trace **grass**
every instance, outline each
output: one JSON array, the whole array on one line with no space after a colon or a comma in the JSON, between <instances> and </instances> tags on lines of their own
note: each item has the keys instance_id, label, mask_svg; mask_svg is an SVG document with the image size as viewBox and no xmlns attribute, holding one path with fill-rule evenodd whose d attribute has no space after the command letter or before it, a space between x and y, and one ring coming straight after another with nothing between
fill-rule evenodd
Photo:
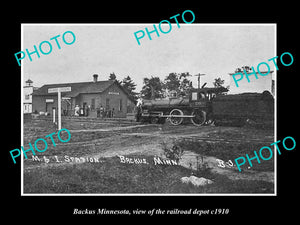
<instances>
[{"instance_id":1,"label":"grass","mask_svg":"<svg viewBox=\"0 0 300 225\"><path fill-rule=\"evenodd\" d=\"M176 142L177 145L185 151L188 150L200 154L200 155L211 156L215 157L224 161L230 160L234 163L236 158L240 157L244 157L246 158L245 154L248 154L250 158L255 156L253 151L255 150L258 154L261 147L265 146L264 144L244 142L236 143L214 142L216 143L201 141L181 140ZM265 161L260 158L260 165L256 159L252 160L252 165L253 163L252 169L258 171L274 171L274 156L269 160ZM247 168L249 165L247 159L245 164L241 166L242 170ZM266 154L266 158L268 153L262 153ZM273 156L274 154L274 148L273 150Z\"/></svg>"},{"instance_id":2,"label":"grass","mask_svg":"<svg viewBox=\"0 0 300 225\"><path fill-rule=\"evenodd\" d=\"M231 180L227 176L211 172L210 169L201 169L196 172L182 166L158 165L154 165L153 160L153 156L137 155L127 155L128 157L145 158L149 164L135 164L121 163L119 157L104 158L98 163L83 163L58 165L49 163L47 167L38 167L44 162L34 162L31 160L25 160L24 181L24 193L128 193L274 193L274 183L257 180ZM149 142L151 137L142 139L137 137L133 139L118 137L119 131L112 132L87 132L73 133L70 142L75 144L69 145L62 145L55 134L53 137L58 146L54 147L50 138L44 138L47 140L49 149L43 153L36 154L42 158L45 154L48 158L52 157L52 162L55 155L61 157L65 155L77 157L99 153L99 151L104 151L116 148L120 146L125 147L135 146L141 143ZM205 156L212 156L225 161L234 159L246 155L253 156L253 150L259 151L263 144L242 142L243 143L200 142L189 140L182 140L175 143L185 151L192 151ZM205 127L206 131L213 130L208 136L219 138L259 138L263 133L268 133L271 137L273 132L264 130L262 131L251 129L241 128L237 129L229 128L221 128L216 132L214 127ZM41 121L37 122L33 122L24 126L24 148L28 149L28 142L34 143L37 138L43 138L55 130L48 121ZM189 176L193 173L196 177L204 177L213 180L214 183L203 187L196 187L191 184L182 184L180 178L184 176ZM273 158L267 161L262 161L260 165L253 159L253 170L260 171L274 171L274 163ZM146 129L138 128L135 130L130 130L125 132L145 132L156 131L158 128L154 126ZM164 132L179 133L187 128L183 126L172 130L164 126L162 128ZM117 137L113 141L105 141L104 137ZM103 141L95 145L91 141L103 138ZM81 124L78 123L71 125L78 130ZM91 145L76 144L76 142L83 142L86 141ZM194 128L188 127L189 132L194 132ZM40 147L40 150L44 148L42 141ZM27 166L33 167L35 169L26 169ZM67 139L62 133L62 139ZM242 169L249 165L245 164ZM87 128L89 124L84 124Z\"/></svg>"},{"instance_id":3,"label":"grass","mask_svg":"<svg viewBox=\"0 0 300 225\"><path fill-rule=\"evenodd\" d=\"M213 173L209 171L200 171L195 176L211 179L215 183L202 187L196 187L190 184L185 184L181 183L180 178L184 176L190 176L192 171L181 166L171 165L154 165L152 156L133 155L129 157L144 158L150 164L135 164L121 163L118 157L107 158L101 159L101 163L86 163L65 165L40 168L36 168L33 170L25 170L24 177L24 193L158 193L251 193L273 193L273 184L263 181L229 180L226 176Z\"/></svg>"}]
</instances>

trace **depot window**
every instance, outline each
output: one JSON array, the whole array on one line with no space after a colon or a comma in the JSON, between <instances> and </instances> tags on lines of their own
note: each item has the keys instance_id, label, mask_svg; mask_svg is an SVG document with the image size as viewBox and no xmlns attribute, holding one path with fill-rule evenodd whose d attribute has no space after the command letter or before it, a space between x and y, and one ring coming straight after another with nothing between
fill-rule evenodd
<instances>
[{"instance_id":1,"label":"depot window","mask_svg":"<svg viewBox=\"0 0 300 225\"><path fill-rule=\"evenodd\" d=\"M122 99L120 99L119 102L119 111L122 111Z\"/></svg>"},{"instance_id":2,"label":"depot window","mask_svg":"<svg viewBox=\"0 0 300 225\"><path fill-rule=\"evenodd\" d=\"M91 110L95 110L95 99L91 99Z\"/></svg>"}]
</instances>

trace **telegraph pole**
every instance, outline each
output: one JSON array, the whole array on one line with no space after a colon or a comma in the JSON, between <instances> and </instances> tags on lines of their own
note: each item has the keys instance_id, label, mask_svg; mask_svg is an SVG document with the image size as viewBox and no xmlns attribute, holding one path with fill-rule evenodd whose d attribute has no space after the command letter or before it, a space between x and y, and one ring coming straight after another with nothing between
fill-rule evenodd
<instances>
[{"instance_id":1,"label":"telegraph pole","mask_svg":"<svg viewBox=\"0 0 300 225\"><path fill-rule=\"evenodd\" d=\"M207 75L205 74L200 74L200 73L196 75L193 76L198 76L198 89L200 89L200 76Z\"/></svg>"}]
</instances>

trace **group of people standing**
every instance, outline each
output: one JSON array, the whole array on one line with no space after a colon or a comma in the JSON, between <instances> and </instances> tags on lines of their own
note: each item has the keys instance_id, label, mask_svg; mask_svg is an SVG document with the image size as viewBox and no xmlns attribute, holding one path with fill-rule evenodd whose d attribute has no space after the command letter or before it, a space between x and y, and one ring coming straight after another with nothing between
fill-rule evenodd
<instances>
[{"instance_id":1,"label":"group of people standing","mask_svg":"<svg viewBox=\"0 0 300 225\"><path fill-rule=\"evenodd\" d=\"M83 105L85 106L81 107L78 105L76 105L74 109L74 115L77 116L88 116L90 113L90 106L88 105L89 106Z\"/></svg>"},{"instance_id":2,"label":"group of people standing","mask_svg":"<svg viewBox=\"0 0 300 225\"><path fill-rule=\"evenodd\" d=\"M88 105L84 105L83 107L79 107L79 105L76 105L74 109L75 110L74 115L77 116L88 116L90 113L91 107Z\"/></svg>"},{"instance_id":3,"label":"group of people standing","mask_svg":"<svg viewBox=\"0 0 300 225\"><path fill-rule=\"evenodd\" d=\"M114 108L106 110L102 105L100 107L96 108L97 116L99 118L111 118L115 117L115 110ZM90 115L90 111L91 109L89 105L87 106L80 107L79 105L76 105L74 109L74 116L88 116Z\"/></svg>"}]
</instances>

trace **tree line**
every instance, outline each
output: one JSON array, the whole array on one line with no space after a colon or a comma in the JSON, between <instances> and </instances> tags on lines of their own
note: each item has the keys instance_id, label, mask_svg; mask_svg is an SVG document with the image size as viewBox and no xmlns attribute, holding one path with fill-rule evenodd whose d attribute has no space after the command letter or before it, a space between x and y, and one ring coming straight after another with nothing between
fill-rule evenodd
<instances>
[{"instance_id":1,"label":"tree line","mask_svg":"<svg viewBox=\"0 0 300 225\"><path fill-rule=\"evenodd\" d=\"M136 85L132 79L129 75L125 77L121 80L118 80L114 72L109 75L109 80L116 80L135 101L140 97L144 98L142 99L161 98L166 97L167 93L175 92L181 96L188 96L189 92L193 87L192 82L188 77L193 76L188 73L190 72L178 73L173 72L166 76L164 80L162 80L156 76L152 76L149 78L143 78L143 85L142 89L139 93L135 91L136 89ZM220 78L216 78L213 83L214 87L222 87L225 81Z\"/></svg>"}]
</instances>

